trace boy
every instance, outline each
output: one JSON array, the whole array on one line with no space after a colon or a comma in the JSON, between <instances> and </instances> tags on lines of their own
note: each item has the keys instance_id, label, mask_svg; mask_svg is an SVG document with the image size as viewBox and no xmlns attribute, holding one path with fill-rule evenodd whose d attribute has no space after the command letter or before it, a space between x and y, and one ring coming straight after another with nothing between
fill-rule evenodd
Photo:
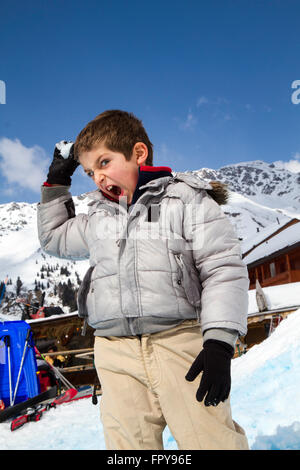
<instances>
[{"instance_id":1,"label":"boy","mask_svg":"<svg viewBox=\"0 0 300 470\"><path fill-rule=\"evenodd\" d=\"M95 362L103 392L100 409L107 449L163 449L162 433L167 424L180 449L248 449L246 434L232 419L229 399L230 385L230 365L238 334L245 335L247 328L247 307L248 279L247 270L241 259L239 244L231 225L217 204L226 202L226 190L222 184L209 184L193 175L183 174L173 175L170 167L153 167L152 145L142 124L132 113L112 109L100 114L80 132L74 145L64 142L57 144L46 182L42 188L42 200L38 207L38 226L41 246L48 254L71 259L90 258L90 267L82 283L78 297L79 316L87 316L89 324L95 329ZM89 214L76 214L69 189L72 174L80 163L99 189L90 193Z\"/></svg>"}]
</instances>

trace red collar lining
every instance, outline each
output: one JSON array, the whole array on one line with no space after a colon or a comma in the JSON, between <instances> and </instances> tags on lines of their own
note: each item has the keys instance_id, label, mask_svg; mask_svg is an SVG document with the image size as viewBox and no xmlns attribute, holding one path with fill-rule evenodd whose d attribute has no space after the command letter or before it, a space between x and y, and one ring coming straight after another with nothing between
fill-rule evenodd
<instances>
[{"instance_id":1,"label":"red collar lining","mask_svg":"<svg viewBox=\"0 0 300 470\"><path fill-rule=\"evenodd\" d=\"M151 166L146 165L144 166L140 166L140 171L147 171L151 172L162 171L172 172L172 169L170 167L164 166L155 166L157 167Z\"/></svg>"},{"instance_id":2,"label":"red collar lining","mask_svg":"<svg viewBox=\"0 0 300 470\"><path fill-rule=\"evenodd\" d=\"M170 167L164 166L153 166L145 165L139 167L140 172L162 172L160 171L172 172L172 170ZM101 193L108 199L114 202L118 202L120 200L114 198L100 190Z\"/></svg>"}]
</instances>

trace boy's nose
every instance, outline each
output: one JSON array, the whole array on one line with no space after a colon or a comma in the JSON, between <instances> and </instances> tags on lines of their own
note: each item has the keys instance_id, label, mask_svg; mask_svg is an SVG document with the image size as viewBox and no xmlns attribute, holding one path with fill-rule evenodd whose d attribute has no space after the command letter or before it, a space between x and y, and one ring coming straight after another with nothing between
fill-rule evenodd
<instances>
[{"instance_id":1,"label":"boy's nose","mask_svg":"<svg viewBox=\"0 0 300 470\"><path fill-rule=\"evenodd\" d=\"M100 172L96 170L94 173L94 180L96 185L98 186L103 185L104 178L105 178L103 174Z\"/></svg>"}]
</instances>

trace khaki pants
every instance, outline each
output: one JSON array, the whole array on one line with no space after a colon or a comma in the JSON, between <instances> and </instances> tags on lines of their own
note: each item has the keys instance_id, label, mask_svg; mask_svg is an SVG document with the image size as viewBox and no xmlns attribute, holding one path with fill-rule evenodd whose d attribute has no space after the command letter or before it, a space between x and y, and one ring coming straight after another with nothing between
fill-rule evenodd
<instances>
[{"instance_id":1,"label":"khaki pants","mask_svg":"<svg viewBox=\"0 0 300 470\"><path fill-rule=\"evenodd\" d=\"M103 424L105 442L107 450L163 450L162 433L167 424L180 450L213 450L224 450L229 449L248 450L247 438L242 428L232 420L229 399L215 407L206 407L195 399L200 380L198 376L194 382L186 382L185 376L195 358L202 348L202 337L200 327L196 320L187 320L176 327L159 333L142 335L142 337L95 337L95 362L102 389L102 396L100 406L101 419Z\"/></svg>"}]
</instances>

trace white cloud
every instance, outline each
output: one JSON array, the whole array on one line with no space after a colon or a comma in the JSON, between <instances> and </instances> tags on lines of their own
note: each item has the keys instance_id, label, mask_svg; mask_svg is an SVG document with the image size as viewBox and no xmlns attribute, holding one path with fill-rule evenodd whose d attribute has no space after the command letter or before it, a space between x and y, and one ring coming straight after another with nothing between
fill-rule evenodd
<instances>
[{"instance_id":1,"label":"white cloud","mask_svg":"<svg viewBox=\"0 0 300 470\"><path fill-rule=\"evenodd\" d=\"M210 100L206 97L204 96L202 96L197 99L196 106L199 107L206 104L218 106L222 105L226 105L230 104L230 102L227 98L223 97L217 97L216 99L212 100L210 98Z\"/></svg>"},{"instance_id":2,"label":"white cloud","mask_svg":"<svg viewBox=\"0 0 300 470\"><path fill-rule=\"evenodd\" d=\"M197 122L197 120L191 110L189 110L187 115L185 119L183 121L177 118L173 118L178 122L179 122L179 128L182 130L193 130Z\"/></svg>"},{"instance_id":3,"label":"white cloud","mask_svg":"<svg viewBox=\"0 0 300 470\"><path fill-rule=\"evenodd\" d=\"M189 111L185 121L183 122L182 126L184 129L188 129L193 128L197 121L192 112L190 111Z\"/></svg>"},{"instance_id":4,"label":"white cloud","mask_svg":"<svg viewBox=\"0 0 300 470\"><path fill-rule=\"evenodd\" d=\"M198 98L196 105L198 107L199 107L203 105L208 103L208 99L204 96L200 96L202 97Z\"/></svg>"},{"instance_id":5,"label":"white cloud","mask_svg":"<svg viewBox=\"0 0 300 470\"><path fill-rule=\"evenodd\" d=\"M4 177L8 184L13 186L17 185L20 187L39 193L41 184L45 181L45 176L50 162L46 155L45 151L40 147L36 145L36 146L28 148L21 143L19 139L12 140L7 138L2 138L0 141L0 170L2 177Z\"/></svg>"},{"instance_id":6,"label":"white cloud","mask_svg":"<svg viewBox=\"0 0 300 470\"><path fill-rule=\"evenodd\" d=\"M293 157L295 157L287 161L278 161L274 162L274 164L276 167L285 169L293 173L297 173L300 172L300 153L296 153Z\"/></svg>"}]
</instances>

